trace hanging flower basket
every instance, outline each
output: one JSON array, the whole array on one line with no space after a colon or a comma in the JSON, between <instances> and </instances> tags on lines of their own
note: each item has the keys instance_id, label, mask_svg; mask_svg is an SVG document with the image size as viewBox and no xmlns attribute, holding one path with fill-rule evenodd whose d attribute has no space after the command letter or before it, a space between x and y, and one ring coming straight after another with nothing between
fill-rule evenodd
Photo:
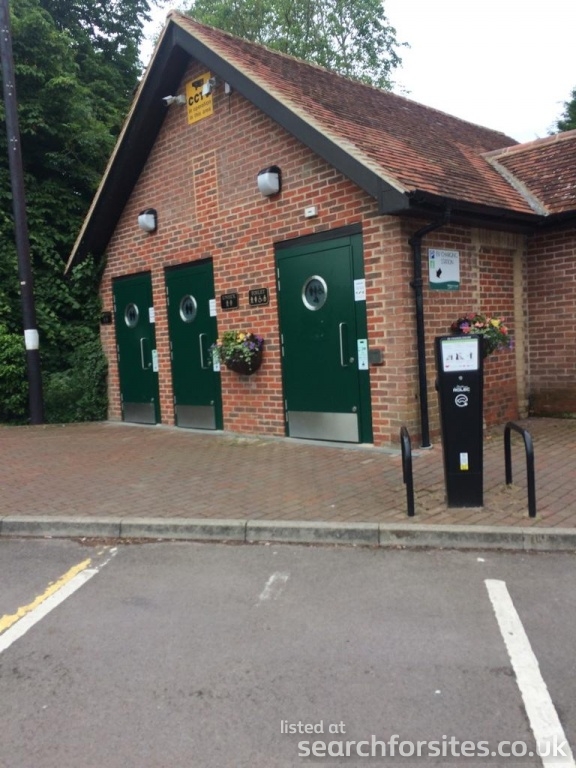
<instances>
[{"instance_id":1,"label":"hanging flower basket","mask_svg":"<svg viewBox=\"0 0 576 768\"><path fill-rule=\"evenodd\" d=\"M493 317L480 314L471 314L458 318L451 326L451 332L456 335L477 335L481 336L481 340L483 357L487 357L499 348L507 348L511 346L511 339L503 318Z\"/></svg>"},{"instance_id":2,"label":"hanging flower basket","mask_svg":"<svg viewBox=\"0 0 576 768\"><path fill-rule=\"evenodd\" d=\"M230 370L242 375L250 375L256 372L260 367L262 362L264 338L251 332L237 331L225 331L211 348L213 355Z\"/></svg>"},{"instance_id":3,"label":"hanging flower basket","mask_svg":"<svg viewBox=\"0 0 576 768\"><path fill-rule=\"evenodd\" d=\"M244 357L232 357L225 361L225 366L230 370L242 375L250 375L257 371L260 367L262 362L262 349L255 351L248 360Z\"/></svg>"}]
</instances>

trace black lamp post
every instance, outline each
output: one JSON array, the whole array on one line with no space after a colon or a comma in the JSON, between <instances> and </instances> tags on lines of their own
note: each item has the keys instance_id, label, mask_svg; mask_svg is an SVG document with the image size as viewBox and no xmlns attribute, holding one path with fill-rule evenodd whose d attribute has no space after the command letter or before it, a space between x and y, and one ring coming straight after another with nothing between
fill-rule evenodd
<instances>
[{"instance_id":1,"label":"black lamp post","mask_svg":"<svg viewBox=\"0 0 576 768\"><path fill-rule=\"evenodd\" d=\"M14 222L23 317L23 321L29 391L30 420L32 424L44 424L44 415L39 347L39 338L36 321L26 208L22 159L20 141L14 68L8 0L0 0L0 58L2 70L8 152L13 204Z\"/></svg>"}]
</instances>

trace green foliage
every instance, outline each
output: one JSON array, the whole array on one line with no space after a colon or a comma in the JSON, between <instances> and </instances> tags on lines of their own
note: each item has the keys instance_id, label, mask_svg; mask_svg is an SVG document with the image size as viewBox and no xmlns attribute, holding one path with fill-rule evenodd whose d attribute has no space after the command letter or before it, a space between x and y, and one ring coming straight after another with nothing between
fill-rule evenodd
<instances>
[{"instance_id":1,"label":"green foliage","mask_svg":"<svg viewBox=\"0 0 576 768\"><path fill-rule=\"evenodd\" d=\"M576 88L574 88L571 94L571 100L564 103L564 111L562 117L557 122L557 130L562 132L576 129Z\"/></svg>"},{"instance_id":2,"label":"green foliage","mask_svg":"<svg viewBox=\"0 0 576 768\"><path fill-rule=\"evenodd\" d=\"M351 78L383 88L391 88L391 73L402 63L397 51L403 44L397 42L395 29L389 24L385 14L384 0L271 0L195 0L187 13L199 21L232 33L251 41L258 42L280 51L317 64Z\"/></svg>"},{"instance_id":3,"label":"green foliage","mask_svg":"<svg viewBox=\"0 0 576 768\"><path fill-rule=\"evenodd\" d=\"M0 324L0 422L23 422L26 416L28 401L28 389L26 379L25 353L23 336L10 332L4 324Z\"/></svg>"},{"instance_id":4,"label":"green foliage","mask_svg":"<svg viewBox=\"0 0 576 768\"><path fill-rule=\"evenodd\" d=\"M138 50L143 37L143 22L150 20L150 7L158 3L154 0L80 0L73 3L68 0L40 0L41 6L50 16L58 32L68 37L73 44L75 62L78 69L77 80L90 90L90 109L97 121L103 124L115 134L119 131L135 85L139 76L139 63Z\"/></svg>"},{"instance_id":5,"label":"green foliage","mask_svg":"<svg viewBox=\"0 0 576 768\"><path fill-rule=\"evenodd\" d=\"M65 264L124 120L139 76L138 48L142 38L142 26L155 0L84 0L11 0L11 23L29 235L41 359L46 398L46 418L51 421L102 418L106 387L104 359L98 357L99 302L98 293L100 270L91 259L76 267L70 276L64 277ZM6 134L0 131L0 319L1 329L0 385L1 389L0 420L21 420L27 413L27 385L22 376L26 365L22 341L21 307ZM5 117L3 101L0 105L0 121Z\"/></svg>"},{"instance_id":6,"label":"green foliage","mask_svg":"<svg viewBox=\"0 0 576 768\"><path fill-rule=\"evenodd\" d=\"M107 411L107 400L106 383L107 363L98 338L91 338L78 346L69 356L70 367L65 370L45 373L43 384L46 422L51 423L64 423L76 421L105 420Z\"/></svg>"}]
</instances>

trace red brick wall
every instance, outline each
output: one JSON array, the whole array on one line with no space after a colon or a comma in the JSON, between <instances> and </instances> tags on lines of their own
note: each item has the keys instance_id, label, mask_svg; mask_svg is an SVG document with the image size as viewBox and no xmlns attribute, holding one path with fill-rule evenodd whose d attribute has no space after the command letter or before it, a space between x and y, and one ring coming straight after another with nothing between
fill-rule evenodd
<instances>
[{"instance_id":1,"label":"red brick wall","mask_svg":"<svg viewBox=\"0 0 576 768\"><path fill-rule=\"evenodd\" d=\"M547 232L529 239L528 254L528 306L527 311L530 342L529 364L530 368L530 409L536 415L555 415L576 414L576 329L573 320L576 291L576 228L561 231Z\"/></svg>"},{"instance_id":2,"label":"red brick wall","mask_svg":"<svg viewBox=\"0 0 576 768\"><path fill-rule=\"evenodd\" d=\"M214 114L194 125L187 124L185 107L171 106L154 148L127 205L107 251L107 265L102 284L103 306L112 306L112 280L118 276L147 270L152 273L160 380L162 422L174 423L163 268L211 256L214 266L216 295L233 290L241 295L241 309L218 315L218 331L245 326L266 337L265 362L257 373L246 380L223 369L221 376L225 428L236 432L284 435L284 418L281 383L275 279L274 243L355 223L363 224L365 246L369 254L375 243L381 248L379 233L382 223L373 200L234 92L229 99L219 87L214 95ZM257 171L274 163L282 167L283 194L271 199L261 197L256 185ZM113 328L103 328L103 342L112 365L110 379L110 418L121 419ZM137 213L148 206L158 209L158 232L150 236L136 227ZM245 303L249 288L268 287L271 298L269 306L252 308ZM306 220L303 209L310 205L318 206L319 217ZM192 69L184 80L194 79L201 71Z\"/></svg>"},{"instance_id":3,"label":"red brick wall","mask_svg":"<svg viewBox=\"0 0 576 768\"><path fill-rule=\"evenodd\" d=\"M428 389L427 393L429 408L431 435L437 437L439 430L438 399L435 389L436 369L434 355L434 340L436 336L450 334L450 324L459 317L470 312L478 312L504 317L512 335L516 330L516 325L523 320L516 317L514 297L514 252L525 244L516 237L489 231L448 225L425 236L422 242L422 260ZM518 393L521 373L518 369L515 350L499 350L484 361L484 417L488 426L519 417ZM405 380L400 377L399 383L409 396L406 400L405 424L416 436L419 432L419 396L416 351L414 293L403 276L402 300L405 304L404 322L398 332L396 342L400 356L397 364L402 368L401 354L408 356L404 364ZM428 272L428 248L457 250L460 257L460 289L455 291L430 290ZM403 222L404 242L429 221L415 222ZM413 275L412 252L408 249L404 262L405 275ZM394 435L400 426L396 421Z\"/></svg>"},{"instance_id":4,"label":"red brick wall","mask_svg":"<svg viewBox=\"0 0 576 768\"><path fill-rule=\"evenodd\" d=\"M284 421L274 266L274 243L358 223L362 225L367 293L367 312L370 346L384 349L384 365L370 368L375 445L396 442L403 423L416 433L419 428L418 387L412 275L412 253L407 241L411 234L426 222L401 223L397 218L377 216L376 202L236 93L227 97L219 87L214 94L214 115L188 126L185 107L171 106L155 146L126 207L108 249L102 292L104 310L112 307L112 279L141 271L151 271L155 308L162 423L173 424L172 393L163 268L208 257L214 259L215 295L236 290L242 299L240 309L218 315L218 329L245 327L266 337L264 364L255 375L241 378L224 369L221 374L225 430L241 433L284 435ZM494 247L483 253L473 239L481 236L463 228L447 227L425 238L424 247L425 307L427 328L429 395L433 425L437 427L433 336L448 332L450 322L466 310L494 311L510 317L513 310L511 252ZM516 378L511 356L501 353L487 363L487 421L514 414ZM427 247L455 248L461 252L462 286L458 293L427 290ZM118 376L116 371L114 328L103 326L102 337L110 362L110 418L121 419ZM283 192L274 198L262 198L256 187L257 171L275 163L282 168ZM149 206L158 210L158 231L150 236L137 228L137 213ZM270 305L253 309L245 301L249 288L268 287ZM317 205L318 218L305 219L304 208ZM192 68L184 80L195 79L201 72Z\"/></svg>"}]
</instances>

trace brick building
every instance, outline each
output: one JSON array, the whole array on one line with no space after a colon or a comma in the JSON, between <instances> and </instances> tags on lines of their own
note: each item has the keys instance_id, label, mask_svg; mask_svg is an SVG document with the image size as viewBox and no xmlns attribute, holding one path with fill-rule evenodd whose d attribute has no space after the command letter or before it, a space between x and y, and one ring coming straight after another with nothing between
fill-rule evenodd
<instances>
[{"instance_id":1,"label":"brick building","mask_svg":"<svg viewBox=\"0 0 576 768\"><path fill-rule=\"evenodd\" d=\"M464 313L475 311L504 316L514 338L513 350L500 350L485 361L485 419L492 424L533 412L576 412L576 329L571 317L576 268L576 131L520 145L504 135L244 41L171 12L70 259L69 267L90 253L106 259L101 291L103 309L102 340L109 362L110 418L237 432L384 444L397 441L402 424L423 437L438 430L433 341ZM254 331L265 338L263 365L249 377L214 368L209 346L224 330ZM432 268L435 256L452 265L452 284L444 284ZM259 189L259 177L281 186Z\"/></svg>"}]
</instances>

